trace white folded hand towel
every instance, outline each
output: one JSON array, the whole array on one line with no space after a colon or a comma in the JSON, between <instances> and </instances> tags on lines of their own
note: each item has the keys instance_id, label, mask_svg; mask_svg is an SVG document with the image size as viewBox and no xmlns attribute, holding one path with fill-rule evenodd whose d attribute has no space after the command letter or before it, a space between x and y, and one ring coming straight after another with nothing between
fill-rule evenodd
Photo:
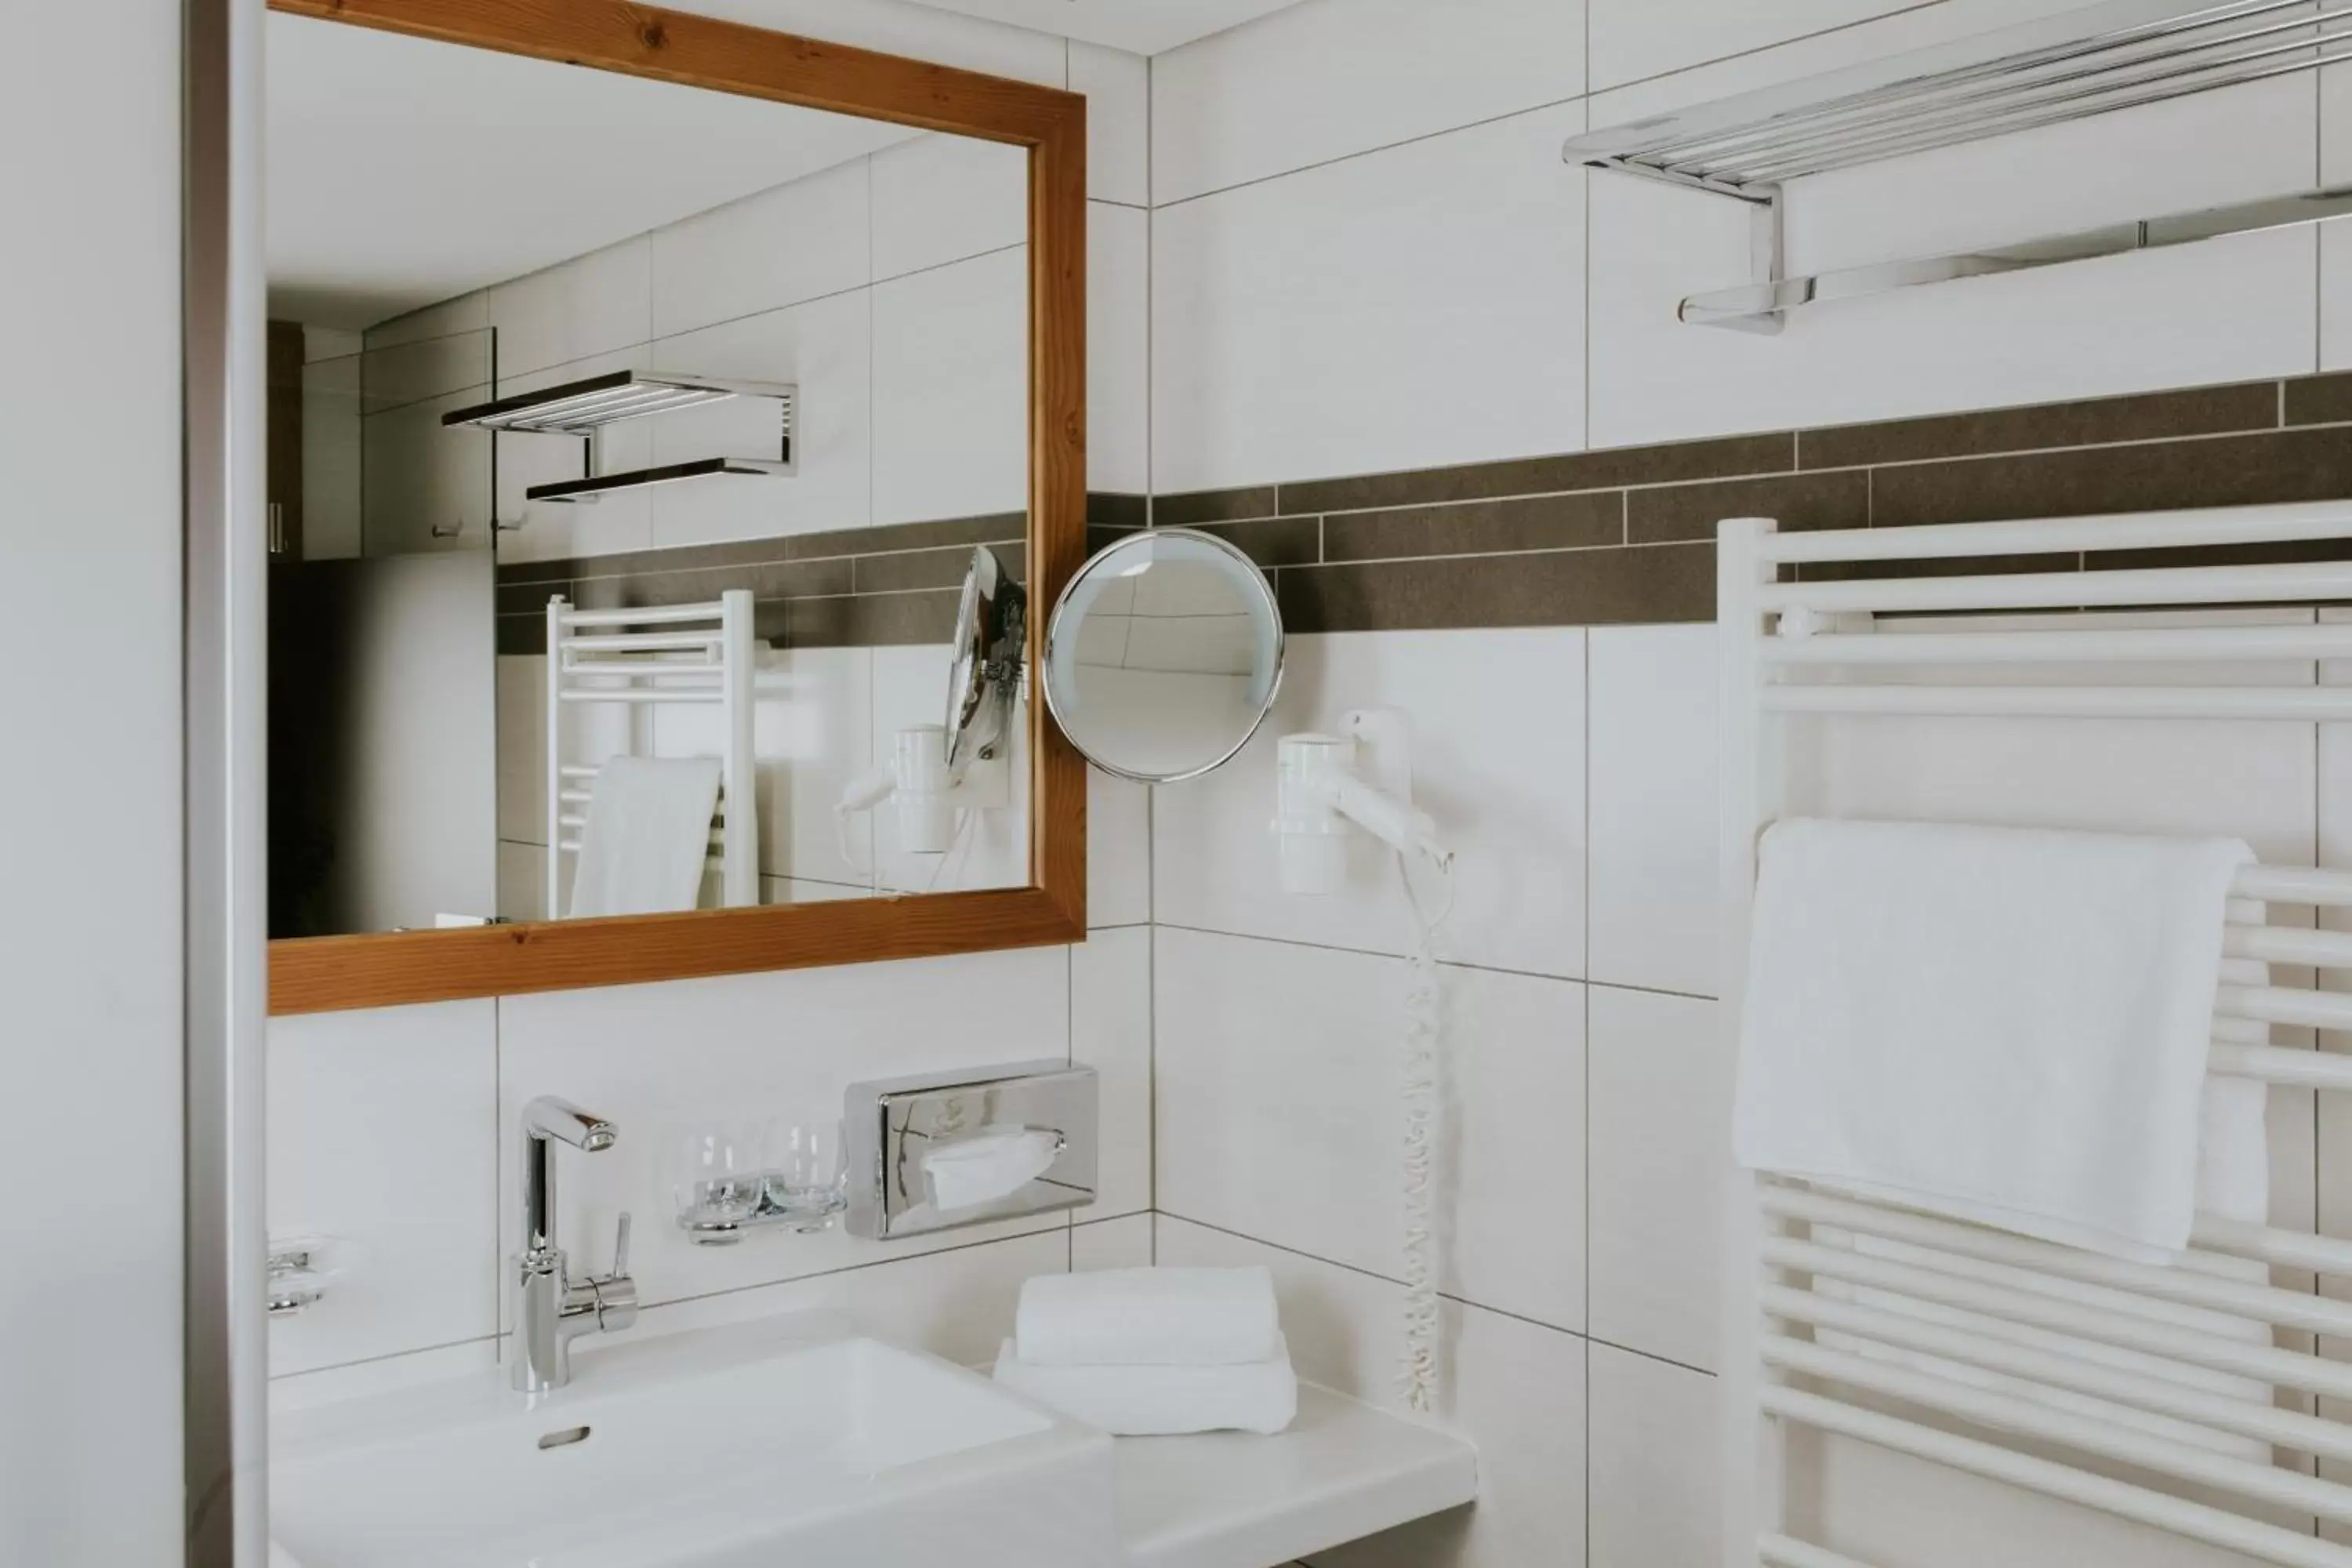
<instances>
[{"instance_id":1,"label":"white folded hand towel","mask_svg":"<svg viewBox=\"0 0 2352 1568\"><path fill-rule=\"evenodd\" d=\"M720 786L721 763L716 758L662 759L614 755L600 766L583 830L569 912L572 918L690 910L697 906L709 851L710 828Z\"/></svg>"},{"instance_id":2,"label":"white folded hand towel","mask_svg":"<svg viewBox=\"0 0 2352 1568\"><path fill-rule=\"evenodd\" d=\"M1771 827L1762 840L1743 1010L1734 1142L1738 1163L2114 1256L2165 1262L2186 1247L2203 1179L2208 1205L2260 1217L2264 1173L2259 1094L2207 1096L2207 1069L2230 881L2252 852L2241 842L1922 824L1790 820Z\"/></svg>"},{"instance_id":3,"label":"white folded hand towel","mask_svg":"<svg viewBox=\"0 0 2352 1568\"><path fill-rule=\"evenodd\" d=\"M998 1382L1071 1417L1115 1436L1172 1436L1227 1429L1273 1435L1286 1428L1297 1415L1297 1380L1281 1337L1276 1334L1272 1356L1254 1363L1217 1365L1040 1365L1021 1359L1013 1340L1003 1341L993 1373Z\"/></svg>"},{"instance_id":4,"label":"white folded hand towel","mask_svg":"<svg viewBox=\"0 0 2352 1568\"><path fill-rule=\"evenodd\" d=\"M1266 1362L1280 1345L1278 1315L1271 1275L1263 1266L1239 1268L1134 1268L1039 1276L1024 1282L1016 1318L1015 1337L1019 1359L1031 1365L1213 1366Z\"/></svg>"}]
</instances>

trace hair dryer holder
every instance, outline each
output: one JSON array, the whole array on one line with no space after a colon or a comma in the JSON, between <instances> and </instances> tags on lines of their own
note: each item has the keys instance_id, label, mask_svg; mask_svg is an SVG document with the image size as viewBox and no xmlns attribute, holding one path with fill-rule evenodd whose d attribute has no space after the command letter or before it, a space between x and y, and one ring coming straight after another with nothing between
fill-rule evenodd
<instances>
[{"instance_id":1,"label":"hair dryer holder","mask_svg":"<svg viewBox=\"0 0 2352 1568\"><path fill-rule=\"evenodd\" d=\"M1343 713L1337 733L1301 732L1281 737L1277 746L1277 813L1273 826L1277 837L1281 886L1289 894L1327 895L1344 890L1359 836L1369 834L1407 858L1419 856L1442 868L1450 865L1452 852L1438 841L1433 818L1412 805L1410 724L1404 714L1394 709L1358 709Z\"/></svg>"}]
</instances>

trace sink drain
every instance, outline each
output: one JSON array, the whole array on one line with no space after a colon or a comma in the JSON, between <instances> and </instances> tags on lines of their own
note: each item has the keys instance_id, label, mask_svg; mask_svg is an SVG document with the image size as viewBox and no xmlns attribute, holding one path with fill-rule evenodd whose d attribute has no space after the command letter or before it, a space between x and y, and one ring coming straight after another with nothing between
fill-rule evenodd
<instances>
[{"instance_id":1,"label":"sink drain","mask_svg":"<svg viewBox=\"0 0 2352 1568\"><path fill-rule=\"evenodd\" d=\"M553 1449L578 1444L587 1439L591 1432L591 1426L583 1425L544 1434L538 1440L537 1447L542 1450Z\"/></svg>"}]
</instances>

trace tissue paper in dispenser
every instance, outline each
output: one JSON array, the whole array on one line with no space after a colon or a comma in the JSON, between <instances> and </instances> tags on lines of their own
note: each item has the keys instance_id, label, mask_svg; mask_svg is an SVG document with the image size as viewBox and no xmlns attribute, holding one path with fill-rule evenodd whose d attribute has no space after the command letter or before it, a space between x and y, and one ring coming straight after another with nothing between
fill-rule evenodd
<instances>
[{"instance_id":1,"label":"tissue paper in dispenser","mask_svg":"<svg viewBox=\"0 0 2352 1568\"><path fill-rule=\"evenodd\" d=\"M929 1176L933 1205L941 1212L955 1212L1010 1194L1050 1168L1064 1144L1062 1135L1050 1130L992 1124L971 1136L927 1151L921 1162Z\"/></svg>"}]
</instances>

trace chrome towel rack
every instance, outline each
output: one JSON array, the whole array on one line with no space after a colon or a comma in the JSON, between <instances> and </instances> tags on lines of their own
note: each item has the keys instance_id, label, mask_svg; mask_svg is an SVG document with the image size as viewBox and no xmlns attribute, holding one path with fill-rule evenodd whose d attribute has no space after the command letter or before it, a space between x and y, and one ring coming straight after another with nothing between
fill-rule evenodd
<instances>
[{"instance_id":1,"label":"chrome towel rack","mask_svg":"<svg viewBox=\"0 0 2352 1568\"><path fill-rule=\"evenodd\" d=\"M2352 214L2352 189L2294 193L2231 206L2175 213L1969 253L1917 258L1792 279L1782 276L1780 238L1782 186L1790 180L2317 68L2352 57L2352 0L2238 0L2182 11L2180 0L2113 0L2110 4L1676 110L1570 139L1562 149L1565 161L1738 199L1755 208L1754 285L1686 298L1678 312L1685 321L1777 332L1788 310L1824 300L2210 238Z\"/></svg>"}]
</instances>

